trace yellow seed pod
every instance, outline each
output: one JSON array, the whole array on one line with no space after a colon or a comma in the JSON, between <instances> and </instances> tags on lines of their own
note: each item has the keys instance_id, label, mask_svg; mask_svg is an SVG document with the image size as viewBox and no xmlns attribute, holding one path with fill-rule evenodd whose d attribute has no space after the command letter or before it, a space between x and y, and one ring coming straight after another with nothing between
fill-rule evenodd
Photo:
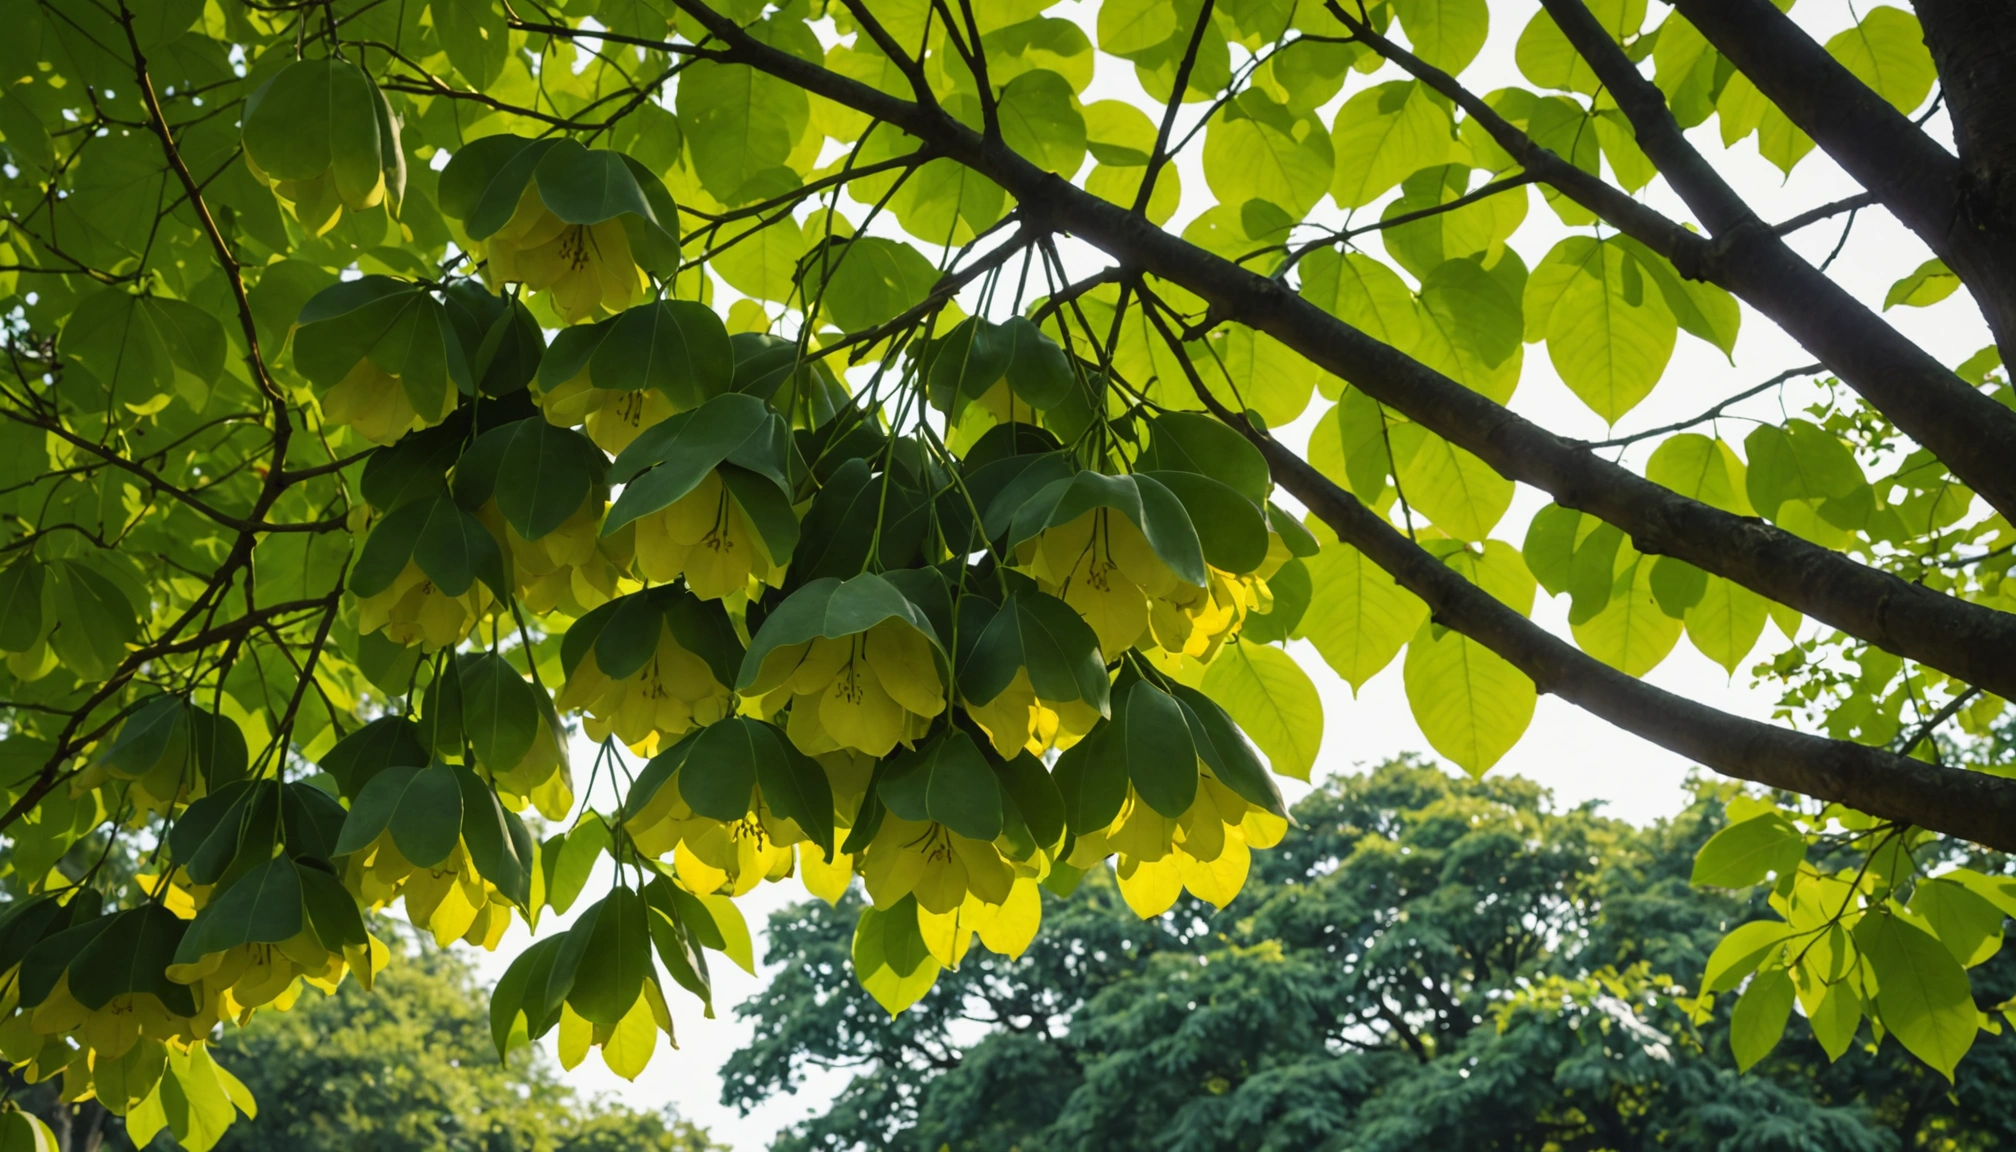
<instances>
[{"instance_id":1,"label":"yellow seed pod","mask_svg":"<svg viewBox=\"0 0 2016 1152\"><path fill-rule=\"evenodd\" d=\"M634 520L637 571L653 583L668 583L683 576L689 589L704 599L718 599L748 591L751 579L773 586L783 585L785 558L774 557L738 500L734 498L718 471L708 473L694 489L667 507Z\"/></svg>"},{"instance_id":2,"label":"yellow seed pod","mask_svg":"<svg viewBox=\"0 0 2016 1152\"><path fill-rule=\"evenodd\" d=\"M569 224L546 206L536 185L526 186L515 212L504 226L482 242L481 250L486 260L485 280L497 288L514 282L533 292L546 291L555 314L567 325L593 319L600 314L619 312L641 301L650 288L649 279L636 262L625 226L617 219L594 224Z\"/></svg>"},{"instance_id":3,"label":"yellow seed pod","mask_svg":"<svg viewBox=\"0 0 2016 1152\"><path fill-rule=\"evenodd\" d=\"M661 182L643 167L612 151L591 151L573 140L499 135L472 141L457 151L442 174L438 200L444 214L461 222L468 249L482 261L484 276L494 287L514 283L545 294L554 314L569 325L628 308L649 294L648 267L668 279L678 267L677 211Z\"/></svg>"},{"instance_id":4,"label":"yellow seed pod","mask_svg":"<svg viewBox=\"0 0 2016 1152\"><path fill-rule=\"evenodd\" d=\"M243 120L243 151L249 170L291 206L303 227L319 236L334 227L343 210L361 211L389 201L395 208L403 190L405 172L398 125L383 95L361 67L330 57L296 61L280 71L246 99Z\"/></svg>"},{"instance_id":5,"label":"yellow seed pod","mask_svg":"<svg viewBox=\"0 0 2016 1152\"><path fill-rule=\"evenodd\" d=\"M692 729L714 723L730 714L733 701L731 686L743 647L722 604L703 600L681 586L667 585L615 599L582 617L569 629L560 654L568 678L555 703L561 709L586 711L585 731L598 742L614 734L641 755L653 755Z\"/></svg>"},{"instance_id":6,"label":"yellow seed pod","mask_svg":"<svg viewBox=\"0 0 2016 1152\"><path fill-rule=\"evenodd\" d=\"M389 640L404 647L418 643L428 653L460 642L495 602L486 584L474 580L460 597L442 593L416 563L409 560L394 581L380 592L357 598L359 633L365 635L382 629Z\"/></svg>"},{"instance_id":7,"label":"yellow seed pod","mask_svg":"<svg viewBox=\"0 0 2016 1152\"><path fill-rule=\"evenodd\" d=\"M884 816L882 825L862 855L859 866L872 900L878 908L887 908L907 895L914 895L921 910L942 914L956 910L971 896L986 904L999 905L1009 900L1016 878L1014 867L993 844L964 837L937 823L906 820L892 814Z\"/></svg>"}]
</instances>

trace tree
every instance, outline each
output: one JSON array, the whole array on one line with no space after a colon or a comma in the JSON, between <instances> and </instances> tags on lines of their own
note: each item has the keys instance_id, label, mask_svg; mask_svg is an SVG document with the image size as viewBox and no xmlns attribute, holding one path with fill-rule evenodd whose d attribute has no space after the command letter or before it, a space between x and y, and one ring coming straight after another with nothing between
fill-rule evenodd
<instances>
[{"instance_id":1,"label":"tree","mask_svg":"<svg viewBox=\"0 0 2016 1152\"><path fill-rule=\"evenodd\" d=\"M240 1076L262 1104L258 1119L234 1125L217 1147L239 1152L352 1148L564 1152L721 1152L705 1132L671 1112L660 1116L579 1098L560 1081L550 1060L538 1049L506 1066L495 1061L484 995L456 955L421 945L385 973L383 985L367 993L352 981L331 997L312 997L286 1013L261 1015L216 1050L219 1062Z\"/></svg>"},{"instance_id":2,"label":"tree","mask_svg":"<svg viewBox=\"0 0 2016 1152\"><path fill-rule=\"evenodd\" d=\"M217 1147L235 1152L274 1150L481 1150L485 1152L602 1152L631 1149L653 1152L715 1152L706 1132L670 1112L660 1116L580 1098L559 1080L549 1059L538 1050L508 1066L495 1061L484 997L465 962L449 951L410 946L370 993L348 982L334 996L313 995L285 1014L262 1014L214 1049L218 1062L240 1078L260 1102L259 1116L228 1128ZM31 1097L30 1106L50 1122L68 1152L132 1147L119 1123L90 1101L81 1106L82 1125L68 1117L69 1107L49 1092ZM85 1139L86 1127L108 1136L102 1146Z\"/></svg>"},{"instance_id":3,"label":"tree","mask_svg":"<svg viewBox=\"0 0 2016 1152\"><path fill-rule=\"evenodd\" d=\"M795 872L829 896L860 873L870 894L849 959L878 1001L900 1011L979 942L1012 957L1036 932L1039 891L1112 859L1129 908L1152 917L1186 892L1223 906L1287 824L1272 773L1306 777L1321 740L1319 695L1283 642L1300 635L1353 686L1397 659L1429 743L1480 774L1520 737L1543 690L1730 776L1783 790L1704 849L1700 878L1735 887L1776 877L1773 918L1742 925L1705 988L1737 992L1746 1054L1801 1002L1830 1053L1867 1017L1950 1076L1982 1026L1968 983L2016 906L2013 882L1972 850L2016 848L2016 782L1945 753L1995 723L2016 683L2016 615L2008 610L2016 419L2002 359L2016 306L2004 69L2010 20L1986 0L1878 7L1820 41L1764 0L1682 0L1651 25L1641 3L1546 0L1513 49L1527 87L1480 95L1462 79L1487 40L1488 0L1105 0L1080 24L1039 3L638 0L218 1L4 0L7 353L0 393L6 834L13 871L0 956L0 1050L27 1075L204 1149L253 1101L207 1052L221 1022L378 969L364 913L396 904L439 940L495 946L508 919L570 909L605 854L618 881L512 965L491 1005L499 1055L557 1029L561 1055L636 1075L672 1022L672 983L708 1002L707 950L751 963L735 895ZM1731 393L1697 419L1580 444L1509 410L1530 341L1596 415L1614 424L1659 385L1681 330L1732 357L1747 305L1817 361ZM1881 303L1921 307L1965 287L1997 343L1949 365L1789 246L1802 228L1879 207L1911 229L1931 257ZM1770 226L1685 130L1710 121L1788 171L1817 145L1864 190ZM1788 638L1764 673L1787 688L1780 723L1727 715L1640 680L1684 635L1734 674L1771 619ZM1804 377L1820 402L1725 443L1721 417ZM1504 517L1519 483L1553 498L1513 545ZM1538 589L1571 598L1569 637L1530 622ZM128 882L89 854L118 838L150 866ZM576 722L602 746L579 791L565 746ZM1274 436L1324 397L1305 453ZM1542 251L1523 230L1537 186L1552 217ZM1142 95L1088 101L1095 66ZM535 842L524 810L566 827Z\"/></svg>"},{"instance_id":4,"label":"tree","mask_svg":"<svg viewBox=\"0 0 2016 1152\"><path fill-rule=\"evenodd\" d=\"M1195 900L1141 923L1099 872L1068 897L1049 896L1043 933L1022 957L970 960L900 1018L881 1013L838 964L853 928L851 902L786 909L772 915L771 984L737 1011L755 1022L756 1038L728 1061L724 1102L747 1107L796 1086L807 1068L850 1069L854 1077L826 1110L780 1138L778 1149L1327 1149L1648 1147L1794 1149L1994 1148L2016 1138L2000 1106L2016 1075L2016 1047L2006 1035L1984 1043L1949 1082L1866 1029L1838 1062L1810 1040L1789 1041L1744 1077L1727 1051L1730 1012L1685 997L1724 930L1762 902L1688 885L1692 851L1721 826L1732 789L1702 783L1685 813L1640 830L1580 808L1560 812L1542 790L1519 778L1470 782L1406 760L1328 782L1296 807L1297 829L1261 858L1239 901L1221 912ZM1984 999L2009 993L2016 970L2000 956L1978 977Z\"/></svg>"}]
</instances>

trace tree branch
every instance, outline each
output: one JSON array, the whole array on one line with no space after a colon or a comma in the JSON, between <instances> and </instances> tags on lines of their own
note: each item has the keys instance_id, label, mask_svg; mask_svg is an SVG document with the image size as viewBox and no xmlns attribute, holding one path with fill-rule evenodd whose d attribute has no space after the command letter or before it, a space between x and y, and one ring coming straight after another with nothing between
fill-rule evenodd
<instances>
[{"instance_id":1,"label":"tree branch","mask_svg":"<svg viewBox=\"0 0 2016 1152\"><path fill-rule=\"evenodd\" d=\"M1429 605L1433 620L1484 645L1527 675L1541 692L1554 694L1623 729L1726 775L1843 804L1879 817L1926 828L2004 850L2016 849L2016 780L1933 765L1883 750L1801 733L1736 716L1664 690L1594 659L1505 605L1410 540L1294 452L1223 406L1186 361L1182 361L1199 398L1218 418L1246 435L1267 459L1275 480L1362 554ZM1152 306L1147 315L1168 339L1175 338Z\"/></svg>"},{"instance_id":2,"label":"tree branch","mask_svg":"<svg viewBox=\"0 0 2016 1152\"><path fill-rule=\"evenodd\" d=\"M1779 386L1795 378L1820 374L1824 369L1822 365L1812 364L1786 370L1759 384L1721 401L1698 416L1614 439L1590 443L1588 447L1594 449L1626 446L1643 440L1683 430L1716 419L1729 407Z\"/></svg>"},{"instance_id":3,"label":"tree branch","mask_svg":"<svg viewBox=\"0 0 2016 1152\"><path fill-rule=\"evenodd\" d=\"M1999 511L2016 515L2016 455L2005 448L2016 441L2016 414L1977 390L1788 247L1730 188L1684 137L1658 89L1646 79L1580 0L1542 0L1574 48L1583 56L1631 122L1640 146L1715 237L1711 243L1682 230L1684 241L1670 235L1675 226L1605 183L1538 147L1447 74L1428 66L1368 28L1360 34L1369 45L1477 117L1497 141L1523 163L1536 151L1552 161L1540 177L1588 209L1671 260L1682 275L1719 284L1765 313L1908 435L1932 451L1952 472ZM1358 20L1344 12L1337 17L1358 30Z\"/></svg>"},{"instance_id":4,"label":"tree branch","mask_svg":"<svg viewBox=\"0 0 2016 1152\"><path fill-rule=\"evenodd\" d=\"M1154 226L1138 215L1090 194L934 110L927 110L758 42L698 0L676 1L730 47L734 56L806 89L892 123L1006 188L1033 225L1074 233L1128 267L1181 285L1207 301L1213 317L1263 330L1308 359L1481 458L1500 474L1548 492L1562 505L1596 515L1626 530L1641 553L1674 555L1881 647L2002 695L2016 695L2016 616L1962 601L1872 569L1752 518L1739 517L1683 497L1554 434L1328 314L1274 280L1252 273Z\"/></svg>"}]
</instances>

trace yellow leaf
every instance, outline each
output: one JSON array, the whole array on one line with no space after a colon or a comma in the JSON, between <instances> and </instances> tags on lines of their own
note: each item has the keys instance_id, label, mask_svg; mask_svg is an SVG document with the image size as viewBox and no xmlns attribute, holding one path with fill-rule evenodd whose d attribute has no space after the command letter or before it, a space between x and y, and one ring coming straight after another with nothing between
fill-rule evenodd
<instances>
[{"instance_id":1,"label":"yellow leaf","mask_svg":"<svg viewBox=\"0 0 2016 1152\"><path fill-rule=\"evenodd\" d=\"M580 1064L585 1058L593 1040L594 1025L576 1013L571 1006L563 1003L558 1037L558 1057L563 1069L571 1070Z\"/></svg>"},{"instance_id":2,"label":"yellow leaf","mask_svg":"<svg viewBox=\"0 0 2016 1152\"><path fill-rule=\"evenodd\" d=\"M1194 895L1218 908L1223 908L1235 898L1243 887L1250 869L1251 856L1247 843L1238 836L1228 836L1220 853L1213 861L1201 862L1179 851L1171 855L1178 861L1183 885Z\"/></svg>"},{"instance_id":3,"label":"yellow leaf","mask_svg":"<svg viewBox=\"0 0 2016 1152\"><path fill-rule=\"evenodd\" d=\"M1041 923L1041 901L1037 880L1022 876L1015 881L1008 899L979 928L980 941L991 951L1011 958L1020 956L1034 939Z\"/></svg>"},{"instance_id":4,"label":"yellow leaf","mask_svg":"<svg viewBox=\"0 0 2016 1152\"><path fill-rule=\"evenodd\" d=\"M602 1046L602 1059L609 1070L627 1081L633 1081L648 1064L654 1052L659 1033L658 1023L647 995L640 995L614 1027L608 1039Z\"/></svg>"},{"instance_id":5,"label":"yellow leaf","mask_svg":"<svg viewBox=\"0 0 2016 1152\"><path fill-rule=\"evenodd\" d=\"M830 863L824 851L809 843L797 845L798 864L800 879L809 893L831 905L836 905L851 883L853 876L852 856L836 851ZM836 834L844 839L845 831Z\"/></svg>"},{"instance_id":6,"label":"yellow leaf","mask_svg":"<svg viewBox=\"0 0 2016 1152\"><path fill-rule=\"evenodd\" d=\"M1151 919L1169 910L1183 889L1182 867L1175 852L1158 861L1149 862L1123 857L1115 871L1124 901L1143 920Z\"/></svg>"}]
</instances>

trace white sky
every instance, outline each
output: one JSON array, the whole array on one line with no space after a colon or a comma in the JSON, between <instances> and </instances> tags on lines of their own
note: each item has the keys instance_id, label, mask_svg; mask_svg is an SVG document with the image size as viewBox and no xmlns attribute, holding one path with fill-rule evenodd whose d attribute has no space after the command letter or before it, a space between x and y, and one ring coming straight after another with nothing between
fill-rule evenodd
<instances>
[{"instance_id":1,"label":"white sky","mask_svg":"<svg viewBox=\"0 0 2016 1152\"><path fill-rule=\"evenodd\" d=\"M703 1020L691 998L675 993L673 1006L682 1048L668 1054L663 1048L634 1085L612 1076L593 1053L568 1079L586 1093L607 1092L638 1108L657 1109L669 1103L737 1149L763 1149L778 1129L818 1109L847 1080L844 1073L820 1074L795 1096L773 1100L745 1118L720 1104L719 1066L751 1033L733 1019L731 1008L762 984L721 960L713 965L721 1019ZM1680 807L1688 762L1551 697L1542 697L1526 736L1492 771L1525 776L1548 786L1564 806L1598 799L1609 814L1643 823ZM1662 385L1611 433L1557 378L1541 345L1527 346L1524 375L1512 408L1561 434L1597 440L1690 417L1730 395L1813 358L1747 307L1734 369L1713 348L1683 333ZM1325 734L1316 776L1355 771L1403 751L1427 752L1427 743L1411 718L1396 660L1355 697L1304 643L1291 648L1318 684L1325 706ZM1823 153L1811 153L1788 180L1757 154L1753 139L1725 153L1713 120L1691 135L1767 220L1781 220L1860 190ZM1888 287L1930 254L1886 213L1863 211L1833 274L1861 298L1879 303ZM1683 641L1647 679L1671 691L1739 714L1768 720L1776 693L1749 687L1747 672L1733 679ZM1952 364L1989 343L1985 325L1964 292L1928 309L1899 309L1885 318ZM1478 92L1523 82L1512 65L1514 43L1537 2L1494 0L1491 39L1464 81ZM1567 231L1534 191L1526 222L1512 244L1532 264ZM1125 63L1103 57L1088 99L1127 98L1153 110ZM759 937L768 912L806 897L795 881L762 887L740 902ZM1806 0L1795 14L1822 39L1854 22L1846 0ZM1527 520L1546 500L1524 488L1495 535L1518 546ZM1793 245L1817 262L1834 246L1842 226L1838 217L1794 236ZM495 954L481 958L482 970L493 980L528 941L519 925ZM1566 599L1550 602L1542 593L1534 619L1565 635ZM1318 397L1302 421L1279 432L1287 440L1306 438L1309 424L1329 406ZM1679 219L1689 218L1672 195L1655 183L1646 199ZM1390 68L1372 77L1352 76L1337 102L1397 74ZM1048 15L1093 17L1095 0L1068 0ZM1779 401L1767 394L1736 410L1776 418ZM1183 166L1184 187L1201 192L1206 186L1193 158ZM1769 625L1754 658L1762 658L1784 641ZM1739 443L1749 424L1731 419L1722 425L1725 438ZM1813 393L1787 388L1787 411L1805 407ZM575 763L588 764L593 749L580 743ZM1204 205L1193 195L1178 222ZM1642 466L1648 443L1630 461ZM1943 113L1930 126L1945 133ZM541 936L561 925L550 919Z\"/></svg>"}]
</instances>

